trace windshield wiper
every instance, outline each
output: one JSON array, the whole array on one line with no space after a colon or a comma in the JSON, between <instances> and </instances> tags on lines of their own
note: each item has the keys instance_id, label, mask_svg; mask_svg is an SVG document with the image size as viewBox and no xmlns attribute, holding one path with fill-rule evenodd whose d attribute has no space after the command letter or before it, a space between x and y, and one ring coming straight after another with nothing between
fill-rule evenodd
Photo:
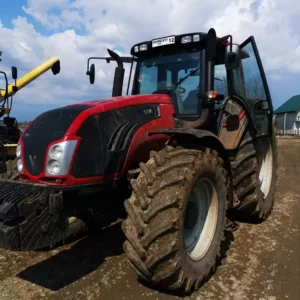
<instances>
[{"instance_id":1,"label":"windshield wiper","mask_svg":"<svg viewBox=\"0 0 300 300\"><path fill-rule=\"evenodd\" d=\"M174 85L174 87L173 87L167 91L167 93L168 95L175 90L178 86L180 84L186 79L190 76L197 72L200 68L200 66L195 69L189 72L190 73L185 76Z\"/></svg>"}]
</instances>

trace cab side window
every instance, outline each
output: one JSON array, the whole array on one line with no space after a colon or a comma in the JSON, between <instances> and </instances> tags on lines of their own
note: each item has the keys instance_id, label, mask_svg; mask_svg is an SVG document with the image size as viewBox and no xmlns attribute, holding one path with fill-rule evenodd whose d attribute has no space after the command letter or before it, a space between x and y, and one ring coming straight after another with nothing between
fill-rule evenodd
<instances>
[{"instance_id":1,"label":"cab side window","mask_svg":"<svg viewBox=\"0 0 300 300\"><path fill-rule=\"evenodd\" d=\"M265 103L269 104L270 99L269 98L267 82L263 80L264 72L263 67L259 64L260 58L259 54L255 47L256 43L253 37L249 37L245 42L241 44L240 50L241 58L240 68L233 71L234 92L242 97L252 118L256 131L257 136L261 136L267 134L271 122L267 110L260 109Z\"/></svg>"},{"instance_id":2,"label":"cab side window","mask_svg":"<svg viewBox=\"0 0 300 300\"><path fill-rule=\"evenodd\" d=\"M245 51L248 57L242 59L240 69L234 70L233 74L234 78L234 84L235 82L234 88L236 93L244 98L246 101L251 103L254 100L263 100L267 101L267 96L265 90L264 84L261 76L259 67L254 51L253 47L251 42L247 43L240 51Z\"/></svg>"},{"instance_id":3,"label":"cab side window","mask_svg":"<svg viewBox=\"0 0 300 300\"><path fill-rule=\"evenodd\" d=\"M153 91L157 90L157 85L158 69L156 66L148 67L143 66L141 69L140 77L139 79L140 85L140 89L139 93L142 94L151 94L154 92Z\"/></svg>"},{"instance_id":4,"label":"cab side window","mask_svg":"<svg viewBox=\"0 0 300 300\"><path fill-rule=\"evenodd\" d=\"M189 77L181 83L178 89L180 92L180 87L184 88L185 90L186 91L180 93L181 100L183 104L183 105L180 112L182 114L196 114L197 112L197 107L199 100L196 95L199 93L199 75L194 74L196 75L195 76L191 76ZM194 68L189 69L185 70L180 70L178 73L178 81L182 79L184 77L190 72L194 70Z\"/></svg>"},{"instance_id":5,"label":"cab side window","mask_svg":"<svg viewBox=\"0 0 300 300\"><path fill-rule=\"evenodd\" d=\"M218 64L220 65L215 65L214 76L215 77L214 82L214 90L215 90L220 94L224 95L225 99L228 95L228 91L227 74L225 66L225 64Z\"/></svg>"}]
</instances>

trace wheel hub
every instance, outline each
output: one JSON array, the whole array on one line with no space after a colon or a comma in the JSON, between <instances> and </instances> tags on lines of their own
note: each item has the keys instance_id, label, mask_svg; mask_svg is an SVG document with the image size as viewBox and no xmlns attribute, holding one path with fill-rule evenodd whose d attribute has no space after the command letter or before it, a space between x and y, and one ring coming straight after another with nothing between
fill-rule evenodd
<instances>
[{"instance_id":1,"label":"wheel hub","mask_svg":"<svg viewBox=\"0 0 300 300\"><path fill-rule=\"evenodd\" d=\"M185 222L184 227L188 230L192 230L195 226L197 222L198 218L198 208L196 203L192 202L188 202L187 206L187 210L186 214L188 215L188 218L185 219Z\"/></svg>"},{"instance_id":2,"label":"wheel hub","mask_svg":"<svg viewBox=\"0 0 300 300\"><path fill-rule=\"evenodd\" d=\"M218 217L218 199L217 194L212 182L209 179L205 178L199 180L194 186L189 196L185 215L184 228L184 243L185 249L192 260L199 260L204 256L208 250L212 242L215 233Z\"/></svg>"},{"instance_id":3,"label":"wheel hub","mask_svg":"<svg viewBox=\"0 0 300 300\"><path fill-rule=\"evenodd\" d=\"M259 165L260 167L259 173L260 189L266 199L268 195L271 187L272 178L273 164L273 156L272 149L271 145L269 141L260 141Z\"/></svg>"}]
</instances>

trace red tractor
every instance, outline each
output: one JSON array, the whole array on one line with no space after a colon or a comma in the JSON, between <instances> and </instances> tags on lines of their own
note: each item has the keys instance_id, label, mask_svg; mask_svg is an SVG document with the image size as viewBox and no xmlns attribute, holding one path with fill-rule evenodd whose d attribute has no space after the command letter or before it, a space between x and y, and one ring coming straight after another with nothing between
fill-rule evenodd
<instances>
[{"instance_id":1,"label":"red tractor","mask_svg":"<svg viewBox=\"0 0 300 300\"><path fill-rule=\"evenodd\" d=\"M109 216L124 217L122 228L126 237L124 249L130 263L141 279L169 290L180 289L187 291L197 289L212 273L220 256L221 245L227 225L228 216L260 222L267 218L273 208L276 179L277 153L276 139L272 121L273 113L272 102L266 78L254 38L250 37L240 45L232 44L232 36L217 38L215 30L211 28L207 34L199 32L156 39L134 45L130 57L121 57L109 49L110 57L98 58L117 62L111 98L74 104L45 112L32 121L20 138L17 153L17 164L20 175L20 181L0 180L0 247L17 251L35 250L54 246L68 234L70 216L82 220L90 227L97 225L100 219ZM126 96L122 96L124 73L123 63L131 64L130 73ZM95 64L90 65L91 57L88 61L87 72L92 84L95 79Z\"/></svg>"}]
</instances>

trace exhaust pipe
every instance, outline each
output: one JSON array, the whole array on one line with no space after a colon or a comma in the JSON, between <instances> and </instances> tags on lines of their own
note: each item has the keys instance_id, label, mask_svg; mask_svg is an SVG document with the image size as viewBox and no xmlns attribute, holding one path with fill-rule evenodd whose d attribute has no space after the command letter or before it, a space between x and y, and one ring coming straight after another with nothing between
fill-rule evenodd
<instances>
[{"instance_id":1,"label":"exhaust pipe","mask_svg":"<svg viewBox=\"0 0 300 300\"><path fill-rule=\"evenodd\" d=\"M108 52L111 57L116 61L118 65L115 69L114 81L113 84L112 97L121 96L122 96L122 92L124 77L125 69L124 69L122 60L120 56L116 53L109 49L107 49Z\"/></svg>"}]
</instances>

